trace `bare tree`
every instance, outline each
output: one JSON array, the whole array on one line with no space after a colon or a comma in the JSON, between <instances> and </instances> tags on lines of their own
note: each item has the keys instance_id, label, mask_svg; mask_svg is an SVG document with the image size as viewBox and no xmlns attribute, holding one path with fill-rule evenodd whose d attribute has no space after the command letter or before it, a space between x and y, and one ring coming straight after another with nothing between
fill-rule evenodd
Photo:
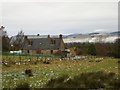
<instances>
[{"instance_id":1,"label":"bare tree","mask_svg":"<svg viewBox=\"0 0 120 90\"><path fill-rule=\"evenodd\" d=\"M11 49L14 50L21 50L23 48L24 40L24 33L21 29L21 32L20 30L16 36L12 36L10 41Z\"/></svg>"},{"instance_id":2,"label":"bare tree","mask_svg":"<svg viewBox=\"0 0 120 90\"><path fill-rule=\"evenodd\" d=\"M9 41L10 41L6 31L4 29L6 28L2 26L0 28L0 38L2 38L2 51L9 51Z\"/></svg>"}]
</instances>

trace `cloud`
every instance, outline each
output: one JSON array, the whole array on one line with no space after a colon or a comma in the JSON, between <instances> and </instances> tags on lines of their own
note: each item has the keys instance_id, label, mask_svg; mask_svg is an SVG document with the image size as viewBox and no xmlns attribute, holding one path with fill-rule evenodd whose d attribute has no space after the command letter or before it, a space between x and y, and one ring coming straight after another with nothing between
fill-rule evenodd
<instances>
[{"instance_id":1,"label":"cloud","mask_svg":"<svg viewBox=\"0 0 120 90\"><path fill-rule=\"evenodd\" d=\"M93 31L96 32L102 32L100 33L109 32L119 31L116 29L97 29Z\"/></svg>"},{"instance_id":2,"label":"cloud","mask_svg":"<svg viewBox=\"0 0 120 90\"><path fill-rule=\"evenodd\" d=\"M117 8L117 3L106 3L102 2L102 3L91 2L87 3L79 2L80 3L72 2L63 2L59 3L55 2L42 2L24 3L26 2L20 3L14 3L10 2L12 3L3 3L3 24L6 28L9 34L13 35L18 32L21 28L23 29L25 33L35 34L36 33L40 33L44 34L51 33L49 34L62 33L66 34L71 33L77 33L92 32L100 28L107 29L114 29L114 31L117 27L117 18L118 12Z\"/></svg>"},{"instance_id":3,"label":"cloud","mask_svg":"<svg viewBox=\"0 0 120 90\"><path fill-rule=\"evenodd\" d=\"M108 31L108 29L97 29L93 32L104 32Z\"/></svg>"}]
</instances>

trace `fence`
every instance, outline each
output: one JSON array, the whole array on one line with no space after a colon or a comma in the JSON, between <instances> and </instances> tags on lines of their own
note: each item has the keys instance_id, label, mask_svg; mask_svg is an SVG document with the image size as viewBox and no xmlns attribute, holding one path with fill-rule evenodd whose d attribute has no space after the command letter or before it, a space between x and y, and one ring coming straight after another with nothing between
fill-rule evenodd
<instances>
[{"instance_id":1,"label":"fence","mask_svg":"<svg viewBox=\"0 0 120 90\"><path fill-rule=\"evenodd\" d=\"M21 56L32 56L45 57L57 57L55 55L49 54L38 54L26 53L12 53L6 52L2 52L2 55L7 55L8 57L8 55Z\"/></svg>"},{"instance_id":2,"label":"fence","mask_svg":"<svg viewBox=\"0 0 120 90\"><path fill-rule=\"evenodd\" d=\"M60 57L50 54L39 54L25 53L12 53L6 52L2 52L2 56L3 58L1 59L6 60L17 60L15 59L19 60L30 59L31 60L35 59L38 60L40 58L58 58Z\"/></svg>"}]
</instances>

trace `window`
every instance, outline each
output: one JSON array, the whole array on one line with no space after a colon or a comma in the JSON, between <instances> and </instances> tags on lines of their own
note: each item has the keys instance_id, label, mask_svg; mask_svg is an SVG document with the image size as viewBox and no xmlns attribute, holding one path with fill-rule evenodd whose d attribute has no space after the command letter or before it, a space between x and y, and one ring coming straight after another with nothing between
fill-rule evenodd
<instances>
[{"instance_id":1,"label":"window","mask_svg":"<svg viewBox=\"0 0 120 90\"><path fill-rule=\"evenodd\" d=\"M52 39L51 38L50 44L53 45L57 42L56 41Z\"/></svg>"},{"instance_id":2,"label":"window","mask_svg":"<svg viewBox=\"0 0 120 90\"><path fill-rule=\"evenodd\" d=\"M40 54L41 52L40 48L39 50L38 48L36 51L37 54Z\"/></svg>"},{"instance_id":3,"label":"window","mask_svg":"<svg viewBox=\"0 0 120 90\"><path fill-rule=\"evenodd\" d=\"M54 45L56 43L55 39L54 41Z\"/></svg>"},{"instance_id":4,"label":"window","mask_svg":"<svg viewBox=\"0 0 120 90\"><path fill-rule=\"evenodd\" d=\"M33 43L33 41L29 40L28 41L28 45L30 45L30 47Z\"/></svg>"},{"instance_id":5,"label":"window","mask_svg":"<svg viewBox=\"0 0 120 90\"><path fill-rule=\"evenodd\" d=\"M53 40L52 38L50 44L53 44Z\"/></svg>"},{"instance_id":6,"label":"window","mask_svg":"<svg viewBox=\"0 0 120 90\"><path fill-rule=\"evenodd\" d=\"M53 50L51 50L51 54L53 54Z\"/></svg>"},{"instance_id":7,"label":"window","mask_svg":"<svg viewBox=\"0 0 120 90\"><path fill-rule=\"evenodd\" d=\"M31 51L27 50L27 54L28 53Z\"/></svg>"}]
</instances>

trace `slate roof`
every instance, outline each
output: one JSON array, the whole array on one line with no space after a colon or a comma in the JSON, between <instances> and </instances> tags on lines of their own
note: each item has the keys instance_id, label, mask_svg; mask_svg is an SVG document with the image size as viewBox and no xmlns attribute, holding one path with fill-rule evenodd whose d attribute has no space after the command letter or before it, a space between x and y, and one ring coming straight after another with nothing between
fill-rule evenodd
<instances>
[{"instance_id":1,"label":"slate roof","mask_svg":"<svg viewBox=\"0 0 120 90\"><path fill-rule=\"evenodd\" d=\"M61 41L60 38L32 38L28 39L32 42L32 45L28 45L28 42L26 42L23 48L25 50L38 50L36 49L45 50L58 50L59 49L60 41ZM51 40L55 42L55 44L50 44L51 42Z\"/></svg>"},{"instance_id":2,"label":"slate roof","mask_svg":"<svg viewBox=\"0 0 120 90\"><path fill-rule=\"evenodd\" d=\"M49 36L47 35L38 35L40 36L34 35L26 35L28 39L37 38L47 38ZM50 37L55 38L59 38L59 36L57 35L50 35Z\"/></svg>"},{"instance_id":3,"label":"slate roof","mask_svg":"<svg viewBox=\"0 0 120 90\"><path fill-rule=\"evenodd\" d=\"M26 35L28 39L39 38L47 38L49 36L47 35L38 35L40 36L34 35Z\"/></svg>"}]
</instances>

